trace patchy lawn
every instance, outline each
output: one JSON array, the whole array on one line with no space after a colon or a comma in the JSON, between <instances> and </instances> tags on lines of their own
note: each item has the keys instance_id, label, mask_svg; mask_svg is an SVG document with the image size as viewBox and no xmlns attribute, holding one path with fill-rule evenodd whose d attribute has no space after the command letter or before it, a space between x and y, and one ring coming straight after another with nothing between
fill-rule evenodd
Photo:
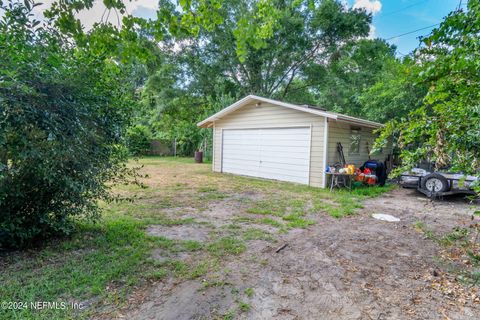
<instances>
[{"instance_id":1,"label":"patchy lawn","mask_svg":"<svg viewBox=\"0 0 480 320\"><path fill-rule=\"evenodd\" d=\"M13 319L98 318L177 319L225 319L248 318L260 319L417 318L476 318L480 313L475 303L478 293L476 288L468 288L455 282L454 292L444 293L453 287L444 283L452 280L443 270L439 259L442 246L424 234L428 228L447 233L450 227L468 218L473 208L462 202L430 208L433 204L408 191L374 187L335 192L287 183L212 173L208 164L194 164L191 159L149 158L140 159L147 189L134 186L120 186L115 189L121 196L134 197L134 201L105 204L103 221L95 225L80 225L77 233L68 239L54 241L43 248L20 253L11 253L1 256L0 301L25 302L40 301L77 303L84 307L81 311L70 308L34 310L30 308L0 309L0 318ZM402 219L401 223L390 223L371 219L370 213L390 213ZM372 198L388 191L383 197Z\"/></svg>"}]
</instances>

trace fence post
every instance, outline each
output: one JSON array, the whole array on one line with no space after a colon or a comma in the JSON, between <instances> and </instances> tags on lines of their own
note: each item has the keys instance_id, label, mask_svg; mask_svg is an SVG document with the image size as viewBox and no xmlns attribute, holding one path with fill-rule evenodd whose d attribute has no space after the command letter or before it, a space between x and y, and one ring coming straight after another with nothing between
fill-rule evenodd
<instances>
[{"instance_id":1,"label":"fence post","mask_svg":"<svg viewBox=\"0 0 480 320\"><path fill-rule=\"evenodd\" d=\"M174 147L173 145L174 149L173 147L174 154L174 157L176 157L176 136L174 139Z\"/></svg>"}]
</instances>

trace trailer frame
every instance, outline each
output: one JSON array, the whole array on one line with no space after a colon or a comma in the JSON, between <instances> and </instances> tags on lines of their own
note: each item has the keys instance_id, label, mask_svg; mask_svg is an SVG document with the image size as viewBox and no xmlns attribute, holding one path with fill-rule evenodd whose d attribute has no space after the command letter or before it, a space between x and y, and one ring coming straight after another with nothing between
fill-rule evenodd
<instances>
[{"instance_id":1,"label":"trailer frame","mask_svg":"<svg viewBox=\"0 0 480 320\"><path fill-rule=\"evenodd\" d=\"M402 187L407 188L414 188L425 195L430 198L440 198L444 196L452 195L457 194L462 194L477 195L476 191L469 189L453 189L454 181L459 181L462 179L450 177L443 175L446 180L447 180L449 184L450 190L446 191L430 191L422 188L422 180L425 176L421 175L409 174L401 174L399 177L399 183ZM417 178L417 181L415 185L411 184L406 184L401 182L401 177ZM472 182L472 180L468 180L466 181Z\"/></svg>"}]
</instances>

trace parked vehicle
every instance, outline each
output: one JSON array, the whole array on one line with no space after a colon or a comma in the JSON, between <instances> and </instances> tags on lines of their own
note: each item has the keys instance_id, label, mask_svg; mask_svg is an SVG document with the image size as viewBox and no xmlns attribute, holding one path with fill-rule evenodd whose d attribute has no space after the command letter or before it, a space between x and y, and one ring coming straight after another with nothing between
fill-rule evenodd
<instances>
[{"instance_id":1,"label":"parked vehicle","mask_svg":"<svg viewBox=\"0 0 480 320\"><path fill-rule=\"evenodd\" d=\"M411 170L403 173L400 177L400 184L405 188L414 188L423 193L429 197L433 197L449 195L462 193L465 194L477 194L473 189L473 185L477 182L478 178L474 176L457 173L429 172L420 168L414 168Z\"/></svg>"}]
</instances>

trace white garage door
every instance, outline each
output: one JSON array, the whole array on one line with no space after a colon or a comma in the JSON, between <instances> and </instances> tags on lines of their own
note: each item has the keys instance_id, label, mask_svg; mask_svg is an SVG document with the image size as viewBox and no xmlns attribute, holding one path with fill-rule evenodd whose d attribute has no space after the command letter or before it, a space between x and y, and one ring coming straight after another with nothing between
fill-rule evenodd
<instances>
[{"instance_id":1,"label":"white garage door","mask_svg":"<svg viewBox=\"0 0 480 320\"><path fill-rule=\"evenodd\" d=\"M309 180L310 142L311 138L310 127L302 127L300 128L250 129L227 129L223 131L223 147L222 170L224 172L257 177L308 184Z\"/></svg>"}]
</instances>

